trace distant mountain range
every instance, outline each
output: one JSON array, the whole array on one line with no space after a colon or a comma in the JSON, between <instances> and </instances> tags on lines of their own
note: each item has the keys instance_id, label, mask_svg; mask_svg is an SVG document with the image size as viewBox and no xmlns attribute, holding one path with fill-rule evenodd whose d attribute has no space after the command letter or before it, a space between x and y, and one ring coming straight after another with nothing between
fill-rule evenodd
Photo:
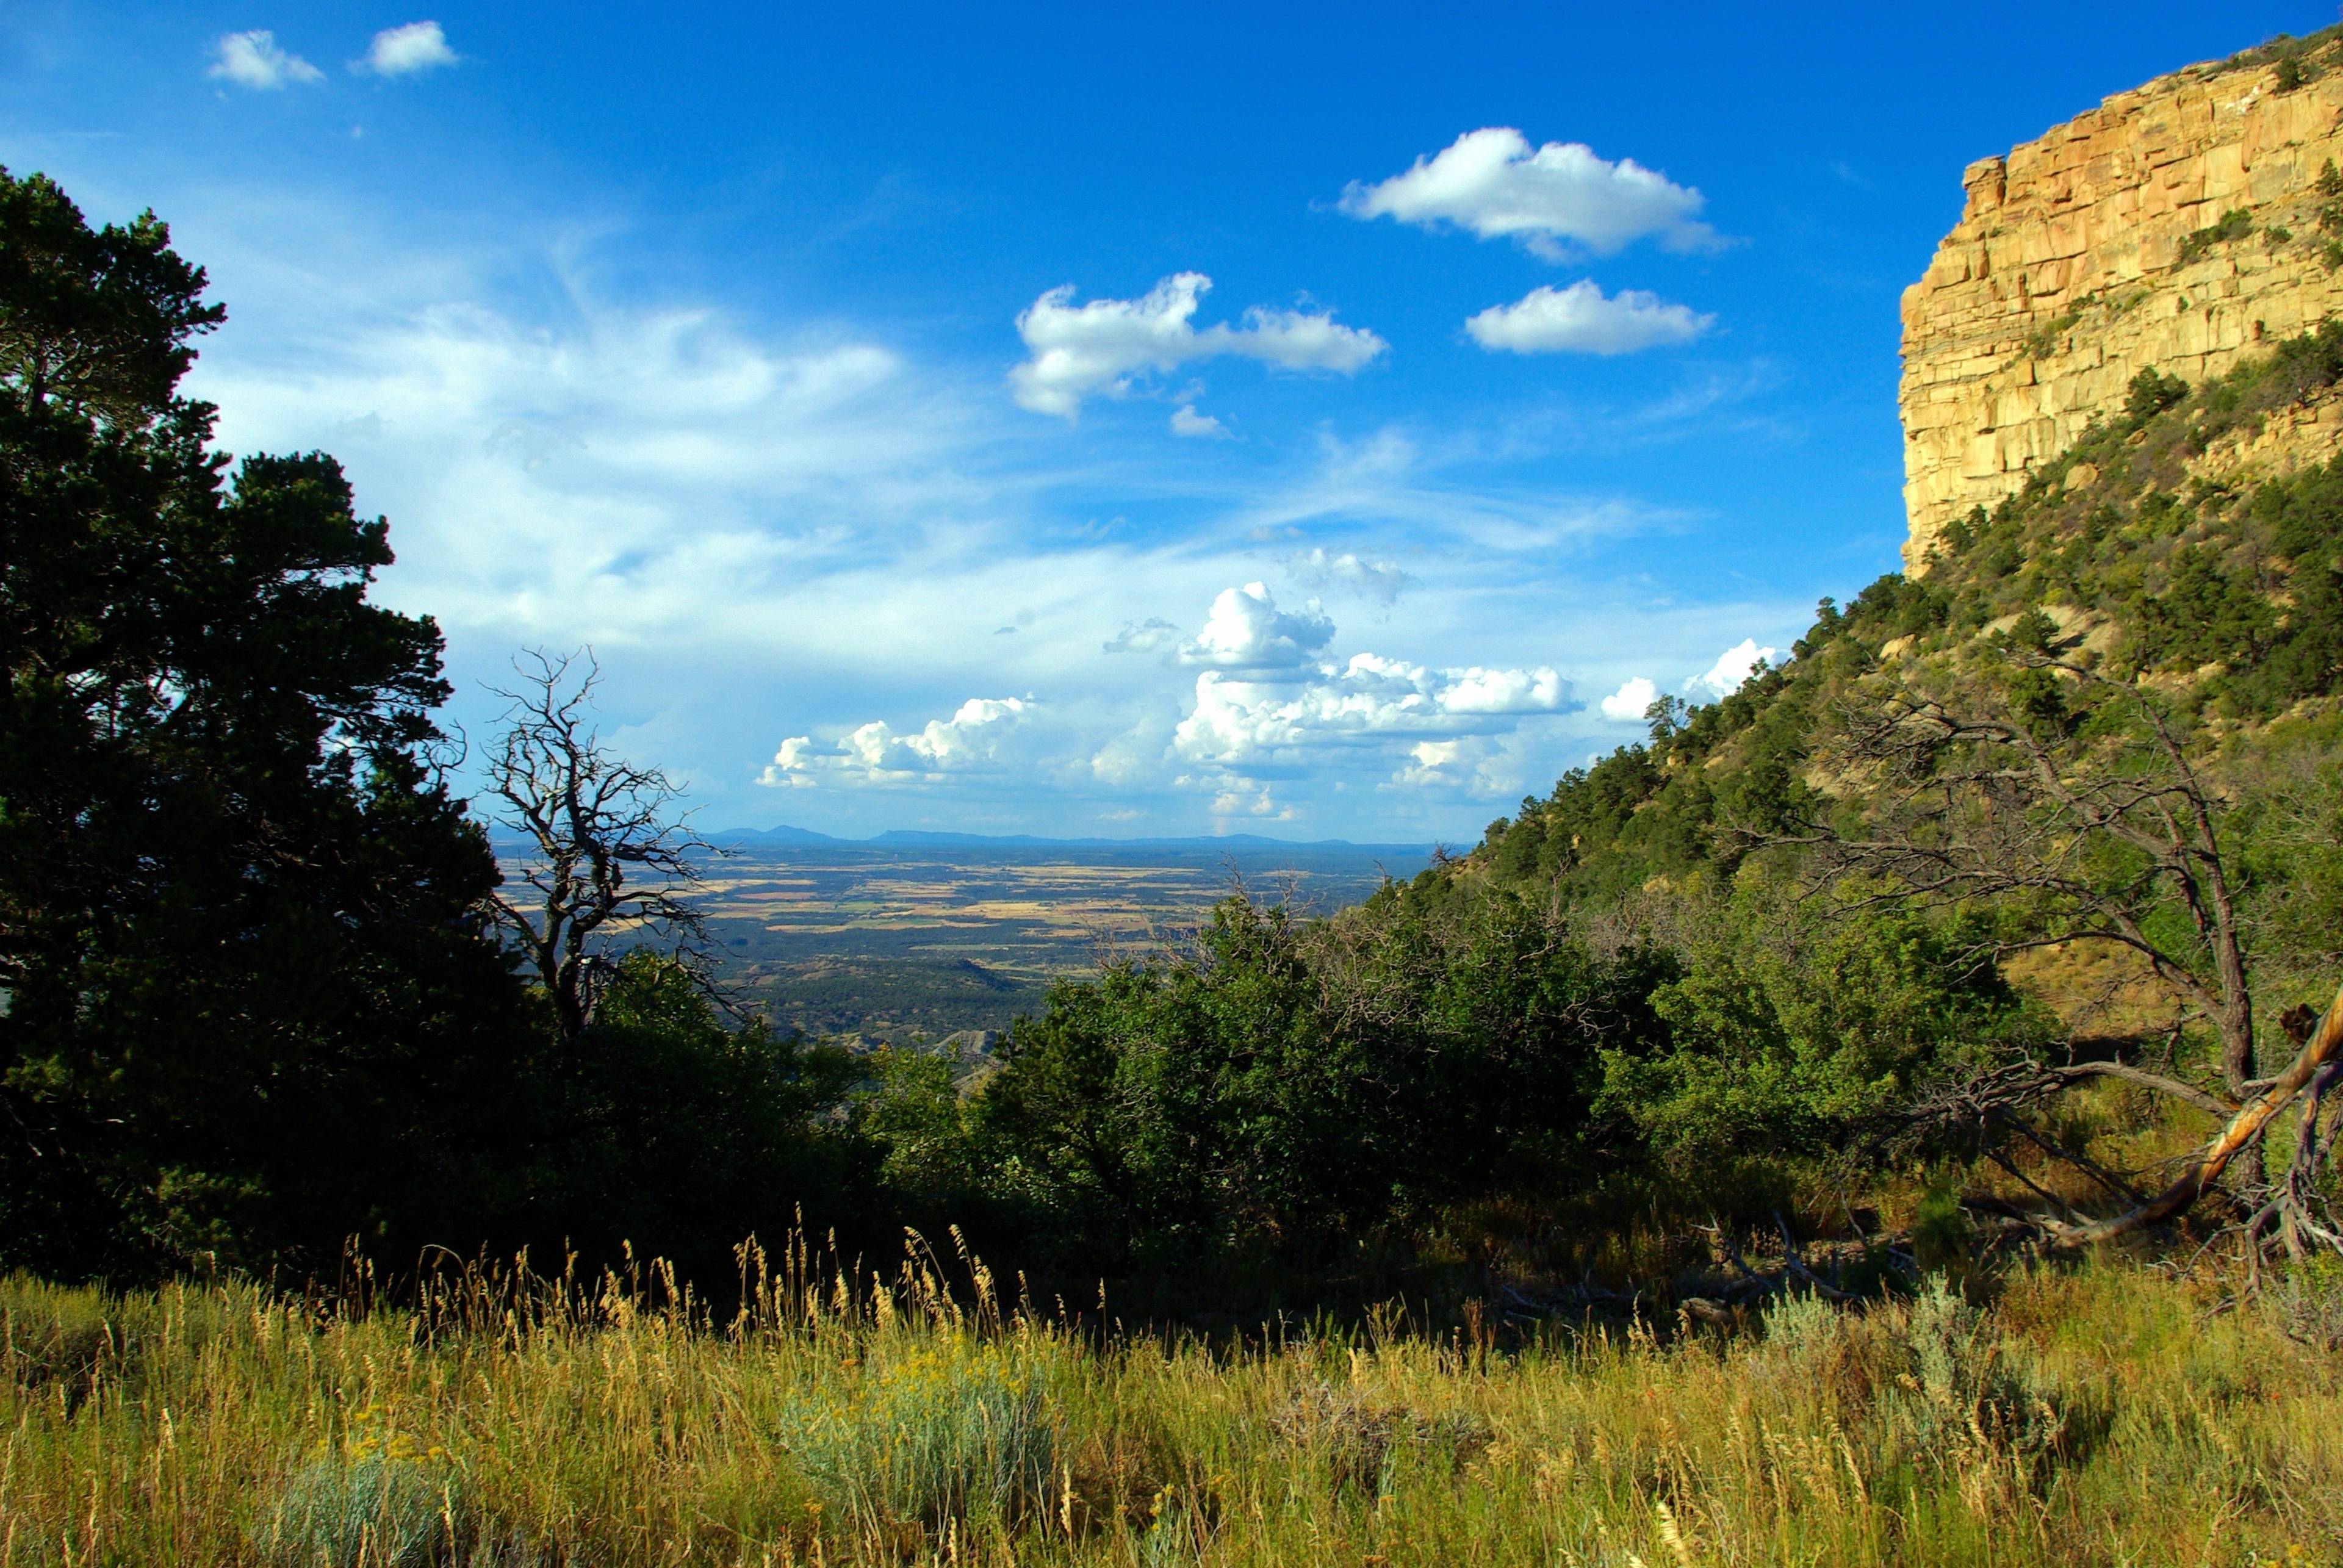
<instances>
[{"instance_id":1,"label":"distant mountain range","mask_svg":"<svg viewBox=\"0 0 2343 1568\"><path fill-rule=\"evenodd\" d=\"M702 836L717 845L824 845L846 848L1047 848L1204 849L1364 850L1400 850L1418 854L1429 853L1429 844L1363 844L1342 839L1291 840L1248 833L1211 836L1139 838L1052 838L1022 834L1001 835L895 829L856 840L788 825L766 829L738 828L709 830Z\"/></svg>"}]
</instances>

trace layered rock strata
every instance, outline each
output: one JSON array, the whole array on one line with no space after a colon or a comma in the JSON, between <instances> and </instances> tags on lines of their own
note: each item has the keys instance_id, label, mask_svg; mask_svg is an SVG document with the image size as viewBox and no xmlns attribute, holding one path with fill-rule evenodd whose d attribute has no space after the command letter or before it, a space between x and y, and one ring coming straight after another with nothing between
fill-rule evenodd
<instances>
[{"instance_id":1,"label":"layered rock strata","mask_svg":"<svg viewBox=\"0 0 2343 1568\"><path fill-rule=\"evenodd\" d=\"M1946 525L2021 487L2030 468L2064 450L2091 422L2120 413L2136 373L2149 367L2193 384L2227 370L2258 346L2314 327L2343 304L2343 176L2320 184L2329 160L2343 160L2343 69L2303 80L2294 69L2199 65L2107 99L2097 109L1966 172L1966 210L1903 301L1904 369L1899 399L1906 437L1907 568L1921 572ZM2334 452L2343 427L2321 409L2263 436L2245 456L2280 469Z\"/></svg>"}]
</instances>

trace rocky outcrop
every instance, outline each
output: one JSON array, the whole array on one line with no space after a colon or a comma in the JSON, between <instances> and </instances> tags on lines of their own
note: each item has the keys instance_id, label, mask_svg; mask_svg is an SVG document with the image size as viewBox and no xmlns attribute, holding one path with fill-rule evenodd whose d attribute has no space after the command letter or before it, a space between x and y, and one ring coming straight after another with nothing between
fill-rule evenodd
<instances>
[{"instance_id":1,"label":"rocky outcrop","mask_svg":"<svg viewBox=\"0 0 2343 1568\"><path fill-rule=\"evenodd\" d=\"M2343 303L2343 189L2319 179L2330 160L2343 161L2343 65L2330 50L2288 64L2197 65L2123 94L2034 141L1968 167L1965 215L1903 299L1904 370L1899 400L1906 436L1907 568L1925 572L1933 542L1950 521L2020 488L2031 468L2062 451L2094 421L2121 412L2133 377L2147 367L2195 383L2227 370L2258 346L2314 327ZM2281 468L2333 453L2343 426L2322 409L2241 447L2236 457Z\"/></svg>"}]
</instances>

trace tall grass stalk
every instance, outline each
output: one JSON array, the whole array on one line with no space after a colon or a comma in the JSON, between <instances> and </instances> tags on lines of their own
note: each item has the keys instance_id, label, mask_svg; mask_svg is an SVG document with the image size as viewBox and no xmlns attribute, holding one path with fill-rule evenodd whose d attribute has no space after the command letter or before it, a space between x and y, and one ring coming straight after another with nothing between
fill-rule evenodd
<instances>
[{"instance_id":1,"label":"tall grass stalk","mask_svg":"<svg viewBox=\"0 0 2343 1568\"><path fill-rule=\"evenodd\" d=\"M2278 1312L2211 1313L2185 1286L2122 1266L2019 1275L1984 1310L1944 1291L1858 1313L1791 1302L1733 1335L1590 1325L1505 1351L1472 1339L1324 1330L1245 1349L1139 1336L1102 1342L1001 1302L980 1271L955 1302L931 1262L886 1285L818 1278L800 1253L773 1268L749 1255L746 1309L720 1323L662 1279L577 1282L468 1271L406 1306L305 1303L233 1282L114 1297L15 1279L0 1285L0 1564L2171 1564L2343 1562L2343 1403L2331 1355L2285 1336Z\"/></svg>"}]
</instances>

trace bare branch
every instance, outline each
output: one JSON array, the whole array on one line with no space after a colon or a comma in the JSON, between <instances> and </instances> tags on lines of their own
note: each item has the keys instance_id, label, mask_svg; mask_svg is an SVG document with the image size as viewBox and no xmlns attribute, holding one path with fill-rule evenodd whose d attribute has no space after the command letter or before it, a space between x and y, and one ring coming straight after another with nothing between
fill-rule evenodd
<instances>
[{"instance_id":1,"label":"bare branch","mask_svg":"<svg viewBox=\"0 0 2343 1568\"><path fill-rule=\"evenodd\" d=\"M2286 1070L2262 1093L2237 1112L2221 1132L2169 1186L2153 1199L2120 1215L2087 1226L2050 1228L2056 1245L2071 1249L2110 1239L2175 1217L2190 1207L2219 1177L2239 1152L2255 1142L2278 1113L2343 1053L2343 988L2339 988L2316 1030Z\"/></svg>"},{"instance_id":2,"label":"bare branch","mask_svg":"<svg viewBox=\"0 0 2343 1568\"><path fill-rule=\"evenodd\" d=\"M552 1004L565 1039L576 1039L589 1025L598 990L610 966L605 945L613 935L647 932L671 944L679 959L703 968L705 930L695 898L704 860L725 853L688 829L688 817L676 809L681 792L664 773L612 757L591 727L592 696L599 674L589 649L558 657L534 650L514 660L523 680L518 691L498 691L510 704L487 769L498 819L527 839L531 857L517 880L533 896L517 900L501 889L490 895L489 915L531 965Z\"/></svg>"}]
</instances>

